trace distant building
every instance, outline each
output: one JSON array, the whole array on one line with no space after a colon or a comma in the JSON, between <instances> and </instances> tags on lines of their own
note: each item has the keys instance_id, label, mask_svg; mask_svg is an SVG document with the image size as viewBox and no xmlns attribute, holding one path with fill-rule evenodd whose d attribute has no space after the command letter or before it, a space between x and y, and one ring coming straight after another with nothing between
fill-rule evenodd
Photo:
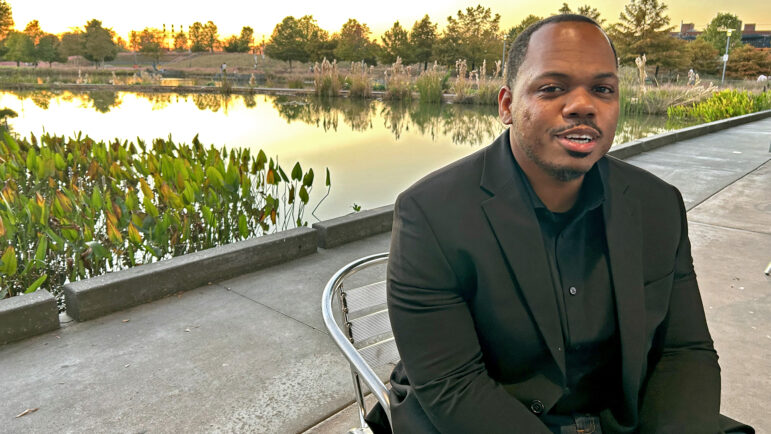
<instances>
[{"instance_id":1,"label":"distant building","mask_svg":"<svg viewBox=\"0 0 771 434\"><path fill-rule=\"evenodd\" d=\"M760 31L756 30L756 24L745 24L742 33L741 39L743 43L751 45L758 48L771 48L771 30L764 30ZM695 40L702 32L695 29L694 23L681 23L680 32L671 32L671 35L685 40Z\"/></svg>"}]
</instances>

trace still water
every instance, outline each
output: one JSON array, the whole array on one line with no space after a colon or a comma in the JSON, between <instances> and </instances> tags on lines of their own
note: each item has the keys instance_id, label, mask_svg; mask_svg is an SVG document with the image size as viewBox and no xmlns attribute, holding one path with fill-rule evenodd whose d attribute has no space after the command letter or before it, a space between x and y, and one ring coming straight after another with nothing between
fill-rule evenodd
<instances>
[{"instance_id":1,"label":"still water","mask_svg":"<svg viewBox=\"0 0 771 434\"><path fill-rule=\"evenodd\" d=\"M505 129L497 118L497 108L453 105L425 105L339 98L330 101L288 96L227 96L212 94L191 95L117 92L99 92L81 93L37 91L33 92L0 92L0 107L12 108L19 116L9 121L13 131L24 137L45 133L72 136L80 132L96 140L151 140L171 137L174 141L189 143L197 133L202 144L218 147L244 147L252 149L254 156L260 148L288 169L298 160L304 169L311 167L317 175L305 217L310 223L350 213L355 205L368 209L393 203L398 193L428 173L487 145ZM646 116L621 119L614 144L619 144L674 128L664 117ZM310 212L326 194L323 174L326 168L331 172L332 189L312 216Z\"/></svg>"}]
</instances>

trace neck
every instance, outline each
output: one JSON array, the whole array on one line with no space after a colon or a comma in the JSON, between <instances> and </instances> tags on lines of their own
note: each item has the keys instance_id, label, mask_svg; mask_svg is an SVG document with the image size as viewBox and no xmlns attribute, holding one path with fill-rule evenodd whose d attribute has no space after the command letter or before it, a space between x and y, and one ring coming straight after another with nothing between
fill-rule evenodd
<instances>
[{"instance_id":1,"label":"neck","mask_svg":"<svg viewBox=\"0 0 771 434\"><path fill-rule=\"evenodd\" d=\"M569 181L561 181L545 171L528 157L522 154L520 148L512 145L512 150L515 158L528 179L534 191L543 204L552 212L567 212L575 205L584 179L584 175Z\"/></svg>"}]
</instances>

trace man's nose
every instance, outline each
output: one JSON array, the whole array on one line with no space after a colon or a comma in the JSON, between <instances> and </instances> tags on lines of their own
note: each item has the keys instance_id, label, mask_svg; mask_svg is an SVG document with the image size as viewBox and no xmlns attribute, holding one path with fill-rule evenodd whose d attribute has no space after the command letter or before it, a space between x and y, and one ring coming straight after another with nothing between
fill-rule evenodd
<instances>
[{"instance_id":1,"label":"man's nose","mask_svg":"<svg viewBox=\"0 0 771 434\"><path fill-rule=\"evenodd\" d=\"M581 88L577 88L568 93L566 102L563 108L563 116L567 118L593 118L596 114L596 108L593 96L588 89Z\"/></svg>"}]
</instances>

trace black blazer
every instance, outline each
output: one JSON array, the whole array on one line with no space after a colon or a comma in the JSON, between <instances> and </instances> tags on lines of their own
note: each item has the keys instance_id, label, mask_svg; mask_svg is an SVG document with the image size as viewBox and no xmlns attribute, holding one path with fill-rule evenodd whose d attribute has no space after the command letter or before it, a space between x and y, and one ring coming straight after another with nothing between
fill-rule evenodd
<instances>
[{"instance_id":1,"label":"black blazer","mask_svg":"<svg viewBox=\"0 0 771 434\"><path fill-rule=\"evenodd\" d=\"M565 353L558 312L538 223L518 174L514 170L507 130L490 146L427 176L400 195L396 203L388 273L388 306L396 342L402 359L392 374L391 408L395 433L549 433L539 416L547 413L562 395L565 382ZM645 171L608 156L598 161L607 178L606 200L603 209L621 349L621 373L618 405L601 413L604 433L719 433L720 368L707 326L692 263L685 210L679 190Z\"/></svg>"}]
</instances>

